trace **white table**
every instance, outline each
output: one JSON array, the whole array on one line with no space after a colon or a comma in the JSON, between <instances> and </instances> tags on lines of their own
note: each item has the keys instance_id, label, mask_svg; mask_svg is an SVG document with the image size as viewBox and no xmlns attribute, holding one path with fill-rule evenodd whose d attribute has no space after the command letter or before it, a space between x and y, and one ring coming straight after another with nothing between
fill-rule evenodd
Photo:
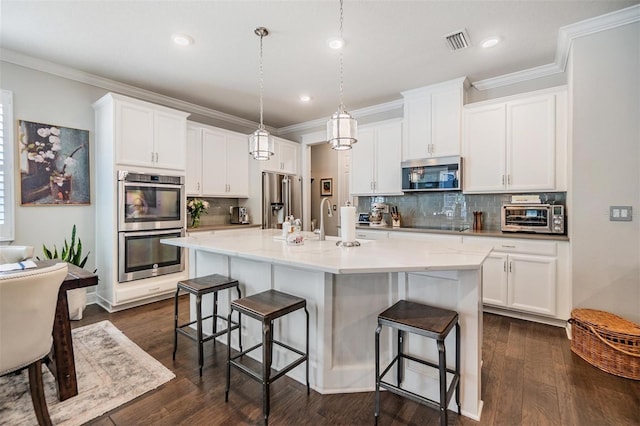
<instances>
[{"instance_id":1,"label":"white table","mask_svg":"<svg viewBox=\"0 0 640 426\"><path fill-rule=\"evenodd\" d=\"M346 248L336 247L336 238L319 241L310 233L302 246L288 246L284 241L275 239L279 232L272 230L245 230L161 240L167 244L188 248L190 276L194 277L217 273L238 279L245 296L269 289L275 289L306 298L310 314L310 385L320 393L336 393L374 391L374 335L378 314L401 298L458 311L461 325L461 402L463 415L478 420L482 409L481 393L482 299L481 265L491 251L491 246L432 243L400 239L361 241L361 247ZM438 394L437 373L409 361L404 383L408 388L436 399ZM275 325L277 338L296 347L304 347L304 313L292 313ZM437 351L432 340L410 335L407 343L410 353L437 362ZM249 321L243 321L243 347L259 342L260 330ZM390 360L394 336L383 332L381 339L381 361ZM455 333L451 333L446 342L449 365L454 365ZM289 362L285 354L276 353L273 366L278 367ZM304 381L304 365L289 373L295 380ZM224 313L228 306L221 293L219 310ZM203 309L212 310L212 301L203 300ZM235 332L232 345L237 341Z\"/></svg>"}]
</instances>

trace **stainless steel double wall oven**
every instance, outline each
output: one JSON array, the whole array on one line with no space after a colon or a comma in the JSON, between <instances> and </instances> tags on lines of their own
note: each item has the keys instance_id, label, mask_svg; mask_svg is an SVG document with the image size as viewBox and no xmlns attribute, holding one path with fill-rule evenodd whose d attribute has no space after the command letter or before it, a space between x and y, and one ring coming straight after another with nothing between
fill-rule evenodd
<instances>
[{"instance_id":1,"label":"stainless steel double wall oven","mask_svg":"<svg viewBox=\"0 0 640 426\"><path fill-rule=\"evenodd\" d=\"M159 243L164 238L185 236L185 193L183 176L170 176L118 171L118 182L118 282L124 282L182 271L185 267L184 249Z\"/></svg>"}]
</instances>

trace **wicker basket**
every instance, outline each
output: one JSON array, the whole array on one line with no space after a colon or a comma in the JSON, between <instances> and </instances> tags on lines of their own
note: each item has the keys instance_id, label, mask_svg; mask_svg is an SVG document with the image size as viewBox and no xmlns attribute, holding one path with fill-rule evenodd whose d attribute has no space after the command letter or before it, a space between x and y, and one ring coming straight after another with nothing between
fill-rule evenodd
<instances>
[{"instance_id":1,"label":"wicker basket","mask_svg":"<svg viewBox=\"0 0 640 426\"><path fill-rule=\"evenodd\" d=\"M571 315L572 333L571 350L586 361L604 371L619 376L640 381L640 326L610 313L591 309L573 309Z\"/></svg>"}]
</instances>

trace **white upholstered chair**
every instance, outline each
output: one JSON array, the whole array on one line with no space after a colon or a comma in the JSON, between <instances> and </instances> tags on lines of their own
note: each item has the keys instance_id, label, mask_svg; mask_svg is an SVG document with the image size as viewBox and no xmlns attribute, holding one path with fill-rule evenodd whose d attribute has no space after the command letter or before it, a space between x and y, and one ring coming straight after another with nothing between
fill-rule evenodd
<instances>
[{"instance_id":1,"label":"white upholstered chair","mask_svg":"<svg viewBox=\"0 0 640 426\"><path fill-rule=\"evenodd\" d=\"M49 354L52 344L52 332L59 289L67 273L68 268L66 263L62 262L49 267L4 274L0 274L0 375L8 374L28 366L30 393L39 425L47 425L51 424L44 394L42 375L42 360Z\"/></svg>"}]
</instances>

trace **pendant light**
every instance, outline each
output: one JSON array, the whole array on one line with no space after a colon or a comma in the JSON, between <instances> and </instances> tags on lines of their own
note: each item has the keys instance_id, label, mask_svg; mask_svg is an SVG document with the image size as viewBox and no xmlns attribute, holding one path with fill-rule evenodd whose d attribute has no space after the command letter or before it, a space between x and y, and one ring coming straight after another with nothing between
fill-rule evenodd
<instances>
[{"instance_id":1,"label":"pendant light","mask_svg":"<svg viewBox=\"0 0 640 426\"><path fill-rule=\"evenodd\" d=\"M333 150L347 150L352 148L352 144L357 143L357 122L345 109L343 101L343 56L342 49L340 49L340 87L339 91L340 97L340 102L338 111L333 114L327 124L327 139ZM340 39L343 39L343 0L340 0Z\"/></svg>"},{"instance_id":2,"label":"pendant light","mask_svg":"<svg viewBox=\"0 0 640 426\"><path fill-rule=\"evenodd\" d=\"M254 33L260 37L260 60L259 64L260 84L260 123L258 128L254 133L249 136L249 153L257 160L268 160L274 153L274 139L264 127L263 120L263 38L268 35L268 30L262 26L255 29Z\"/></svg>"}]
</instances>

